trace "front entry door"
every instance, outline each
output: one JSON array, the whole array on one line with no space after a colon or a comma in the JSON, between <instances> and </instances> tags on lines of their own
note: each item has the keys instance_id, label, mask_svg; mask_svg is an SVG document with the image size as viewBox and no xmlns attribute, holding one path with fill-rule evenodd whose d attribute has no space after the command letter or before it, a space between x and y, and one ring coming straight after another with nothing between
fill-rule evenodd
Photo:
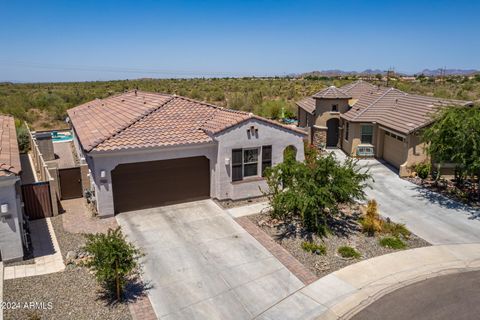
<instances>
[{"instance_id":1,"label":"front entry door","mask_svg":"<svg viewBox=\"0 0 480 320\"><path fill-rule=\"evenodd\" d=\"M333 118L327 121L327 147L335 147L338 145L339 135L339 119L335 118Z\"/></svg>"}]
</instances>

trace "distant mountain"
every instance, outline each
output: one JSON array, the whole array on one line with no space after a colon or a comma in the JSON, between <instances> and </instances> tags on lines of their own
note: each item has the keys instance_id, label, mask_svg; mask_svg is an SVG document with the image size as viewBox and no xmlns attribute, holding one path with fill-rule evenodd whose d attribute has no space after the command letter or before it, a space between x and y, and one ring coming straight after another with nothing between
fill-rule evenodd
<instances>
[{"instance_id":1,"label":"distant mountain","mask_svg":"<svg viewBox=\"0 0 480 320\"><path fill-rule=\"evenodd\" d=\"M334 69L333 70L329 70L315 71L299 74L298 76L303 77L309 76L328 77L338 76L359 75L365 75L386 74L386 71L384 71L377 69L368 69L363 71L357 72L359 71L346 71L342 70Z\"/></svg>"},{"instance_id":2,"label":"distant mountain","mask_svg":"<svg viewBox=\"0 0 480 320\"><path fill-rule=\"evenodd\" d=\"M363 71L347 71L336 69L331 70L314 71L295 75L298 77L305 77L309 76L314 77L330 77L355 75L358 76L370 76L380 74L385 76L388 72L383 70L377 69L367 69ZM417 73L409 73L395 72L396 75L403 76L410 76L416 74L418 75L423 74L426 76L441 76L443 70L444 70L444 75L448 76L451 75L461 75L466 76L478 73L480 73L480 70L470 69L444 69L439 68L437 69L425 69Z\"/></svg>"},{"instance_id":3,"label":"distant mountain","mask_svg":"<svg viewBox=\"0 0 480 320\"><path fill-rule=\"evenodd\" d=\"M428 69L424 69L424 70L418 73L419 74L423 74L427 76L440 76L442 75L442 71L444 71L444 75L448 76L449 75L461 75L466 76L478 73L480 72L479 70L471 69L443 69L440 68L432 70Z\"/></svg>"}]
</instances>

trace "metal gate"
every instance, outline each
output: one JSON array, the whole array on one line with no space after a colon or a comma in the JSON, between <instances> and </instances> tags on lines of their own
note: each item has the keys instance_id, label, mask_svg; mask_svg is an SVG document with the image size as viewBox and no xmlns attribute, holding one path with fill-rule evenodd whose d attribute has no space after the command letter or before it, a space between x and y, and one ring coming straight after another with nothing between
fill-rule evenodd
<instances>
[{"instance_id":1,"label":"metal gate","mask_svg":"<svg viewBox=\"0 0 480 320\"><path fill-rule=\"evenodd\" d=\"M71 168L63 168L58 170L59 174L60 194L62 200L69 199L78 198L82 198L83 194L81 179L81 174L80 167L73 167Z\"/></svg>"},{"instance_id":2,"label":"metal gate","mask_svg":"<svg viewBox=\"0 0 480 320\"><path fill-rule=\"evenodd\" d=\"M53 215L51 200L49 182L36 182L38 183L26 184L22 185L22 191L23 199L25 207L24 208L25 212L30 219L37 219L49 217Z\"/></svg>"}]
</instances>

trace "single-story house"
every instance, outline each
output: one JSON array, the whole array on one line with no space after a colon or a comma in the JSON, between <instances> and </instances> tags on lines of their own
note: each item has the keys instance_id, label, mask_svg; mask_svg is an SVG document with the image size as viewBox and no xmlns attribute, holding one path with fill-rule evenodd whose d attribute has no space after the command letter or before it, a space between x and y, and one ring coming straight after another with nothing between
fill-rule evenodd
<instances>
[{"instance_id":1,"label":"single-story house","mask_svg":"<svg viewBox=\"0 0 480 320\"><path fill-rule=\"evenodd\" d=\"M442 107L454 105L461 106L469 106L474 104L469 101L452 100L406 93L395 88L379 87L364 81L360 80L338 88L332 86L324 89L310 97L305 98L297 102L298 110L298 126L309 130L310 142L319 148L332 147L338 147L351 156L382 158L398 170L401 176L409 175L412 166L427 159L424 146L419 135L420 130L432 123L432 115Z\"/></svg>"},{"instance_id":2,"label":"single-story house","mask_svg":"<svg viewBox=\"0 0 480 320\"><path fill-rule=\"evenodd\" d=\"M75 144L80 159L88 164L92 186L100 217L111 216L117 213L199 199L212 198L223 200L236 200L259 196L268 187L262 176L264 169L283 161L283 150L289 146L295 147L297 160L304 160L304 131L294 127L290 127L244 112L227 109L175 95L145 92L135 90L86 103L68 110Z\"/></svg>"},{"instance_id":3,"label":"single-story house","mask_svg":"<svg viewBox=\"0 0 480 320\"><path fill-rule=\"evenodd\" d=\"M10 261L21 260L24 254L23 249L24 238L23 223L24 225L21 193L21 183L20 179L21 165L16 133L14 118L10 116L0 115L0 249L2 261Z\"/></svg>"}]
</instances>

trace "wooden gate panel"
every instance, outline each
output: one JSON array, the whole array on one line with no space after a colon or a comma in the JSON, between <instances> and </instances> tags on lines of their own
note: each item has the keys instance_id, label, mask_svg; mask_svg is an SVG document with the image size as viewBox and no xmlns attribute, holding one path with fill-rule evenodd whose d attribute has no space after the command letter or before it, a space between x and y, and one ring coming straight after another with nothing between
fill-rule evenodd
<instances>
[{"instance_id":1,"label":"wooden gate panel","mask_svg":"<svg viewBox=\"0 0 480 320\"><path fill-rule=\"evenodd\" d=\"M82 198L83 194L81 179L81 174L80 167L73 167L71 168L63 168L58 170L59 174L60 194L62 200L69 199L78 198Z\"/></svg>"},{"instance_id":2,"label":"wooden gate panel","mask_svg":"<svg viewBox=\"0 0 480 320\"><path fill-rule=\"evenodd\" d=\"M50 193L49 182L37 182L39 183L27 184L22 185L22 192L25 212L29 218L33 220L38 219L49 217L53 215Z\"/></svg>"}]
</instances>

